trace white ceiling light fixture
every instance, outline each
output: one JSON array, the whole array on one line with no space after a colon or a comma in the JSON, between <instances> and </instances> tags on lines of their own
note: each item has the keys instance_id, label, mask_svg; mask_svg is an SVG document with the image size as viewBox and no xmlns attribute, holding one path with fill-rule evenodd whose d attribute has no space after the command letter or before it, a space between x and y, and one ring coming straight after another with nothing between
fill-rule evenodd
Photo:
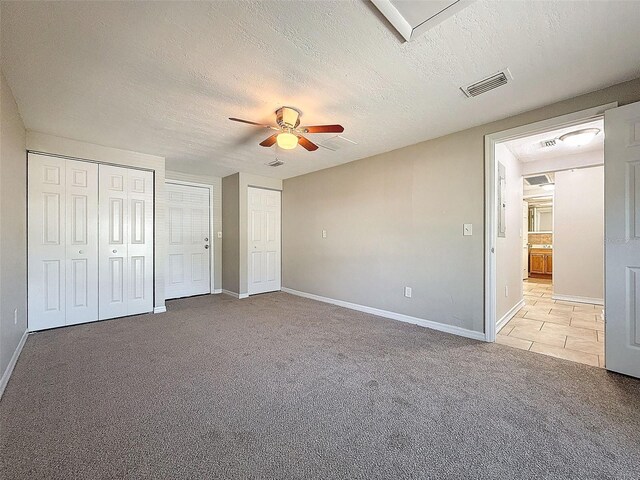
<instances>
[{"instance_id":1,"label":"white ceiling light fixture","mask_svg":"<svg viewBox=\"0 0 640 480\"><path fill-rule=\"evenodd\" d=\"M589 143L600 133L600 129L596 128L588 128L586 129L582 129L567 133L559 137L559 141L560 140L569 145L574 147L581 146L585 145Z\"/></svg>"}]
</instances>

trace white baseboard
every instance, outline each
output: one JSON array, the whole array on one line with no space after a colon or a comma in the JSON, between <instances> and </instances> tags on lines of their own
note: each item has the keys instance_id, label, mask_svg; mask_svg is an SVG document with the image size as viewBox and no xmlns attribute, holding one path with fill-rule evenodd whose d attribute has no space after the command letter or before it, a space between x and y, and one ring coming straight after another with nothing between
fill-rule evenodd
<instances>
[{"instance_id":1,"label":"white baseboard","mask_svg":"<svg viewBox=\"0 0 640 480\"><path fill-rule=\"evenodd\" d=\"M222 293L229 295L235 298L240 299L248 298L249 295L247 293L239 294L235 292L230 291L225 289L222 289L221 292Z\"/></svg>"},{"instance_id":2,"label":"white baseboard","mask_svg":"<svg viewBox=\"0 0 640 480\"><path fill-rule=\"evenodd\" d=\"M210 293L213 294L220 294L224 291L221 289L215 289Z\"/></svg>"},{"instance_id":3,"label":"white baseboard","mask_svg":"<svg viewBox=\"0 0 640 480\"><path fill-rule=\"evenodd\" d=\"M340 300L333 299L291 289L282 286L281 291L291 294L315 300L374 315L417 325L435 330L453 334L477 340L485 341L485 334L455 326L448 325L441 323L397 313L357 304Z\"/></svg>"},{"instance_id":4,"label":"white baseboard","mask_svg":"<svg viewBox=\"0 0 640 480\"><path fill-rule=\"evenodd\" d=\"M162 306L160 307L154 307L153 313L156 314L160 313L164 313L168 310L166 310L166 306Z\"/></svg>"},{"instance_id":5,"label":"white baseboard","mask_svg":"<svg viewBox=\"0 0 640 480\"><path fill-rule=\"evenodd\" d=\"M0 399L4 392L14 368L20 355L29 333L28 331L25 331L18 344L13 354L7 367L0 380Z\"/></svg>"},{"instance_id":6,"label":"white baseboard","mask_svg":"<svg viewBox=\"0 0 640 480\"><path fill-rule=\"evenodd\" d=\"M511 320L522 307L524 307L525 303L524 299L521 299L518 303L511 308L496 324L496 334Z\"/></svg>"},{"instance_id":7,"label":"white baseboard","mask_svg":"<svg viewBox=\"0 0 640 480\"><path fill-rule=\"evenodd\" d=\"M600 305L604 305L604 300L601 298L584 297L576 296L565 295L553 294L552 299L556 300L573 302L580 303L586 303Z\"/></svg>"}]
</instances>

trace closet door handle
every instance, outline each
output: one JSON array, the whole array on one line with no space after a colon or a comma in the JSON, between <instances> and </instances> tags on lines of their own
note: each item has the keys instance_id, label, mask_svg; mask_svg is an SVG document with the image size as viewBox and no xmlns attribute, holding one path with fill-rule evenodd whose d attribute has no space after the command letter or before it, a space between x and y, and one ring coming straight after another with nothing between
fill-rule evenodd
<instances>
[{"instance_id":1,"label":"closet door handle","mask_svg":"<svg viewBox=\"0 0 640 480\"><path fill-rule=\"evenodd\" d=\"M117 254L117 250L114 249L112 252L115 254L116 252Z\"/></svg>"}]
</instances>

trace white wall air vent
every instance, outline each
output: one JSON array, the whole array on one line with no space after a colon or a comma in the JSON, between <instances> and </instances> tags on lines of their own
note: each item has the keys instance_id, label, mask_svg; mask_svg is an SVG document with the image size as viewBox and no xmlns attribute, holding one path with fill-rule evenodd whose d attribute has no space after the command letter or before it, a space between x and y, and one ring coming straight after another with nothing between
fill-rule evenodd
<instances>
[{"instance_id":1,"label":"white wall air vent","mask_svg":"<svg viewBox=\"0 0 640 480\"><path fill-rule=\"evenodd\" d=\"M267 165L272 167L276 167L280 166L284 164L284 162L278 159L275 160L266 164Z\"/></svg>"},{"instance_id":2,"label":"white wall air vent","mask_svg":"<svg viewBox=\"0 0 640 480\"><path fill-rule=\"evenodd\" d=\"M506 84L513 79L510 70L506 69L482 80L465 87L460 87L464 94L468 97L474 97L482 94Z\"/></svg>"},{"instance_id":3,"label":"white wall air vent","mask_svg":"<svg viewBox=\"0 0 640 480\"><path fill-rule=\"evenodd\" d=\"M546 175L535 175L537 176L525 177L524 181L528 182L526 183L532 186L543 185L547 184L552 183L551 179Z\"/></svg>"},{"instance_id":4,"label":"white wall air vent","mask_svg":"<svg viewBox=\"0 0 640 480\"><path fill-rule=\"evenodd\" d=\"M557 143L555 139L551 139L547 140L544 140L539 143L541 143L541 147L544 148L554 147L556 144Z\"/></svg>"}]
</instances>

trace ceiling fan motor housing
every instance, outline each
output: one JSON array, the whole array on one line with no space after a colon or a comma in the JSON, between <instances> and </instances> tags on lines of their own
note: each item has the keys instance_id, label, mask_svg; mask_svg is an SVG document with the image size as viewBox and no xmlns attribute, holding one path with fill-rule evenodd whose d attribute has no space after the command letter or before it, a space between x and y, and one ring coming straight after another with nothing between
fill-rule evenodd
<instances>
[{"instance_id":1,"label":"ceiling fan motor housing","mask_svg":"<svg viewBox=\"0 0 640 480\"><path fill-rule=\"evenodd\" d=\"M276 121L279 126L284 129L293 129L297 127L300 123L300 117L301 113L296 109L289 107L280 107L276 112Z\"/></svg>"}]
</instances>

